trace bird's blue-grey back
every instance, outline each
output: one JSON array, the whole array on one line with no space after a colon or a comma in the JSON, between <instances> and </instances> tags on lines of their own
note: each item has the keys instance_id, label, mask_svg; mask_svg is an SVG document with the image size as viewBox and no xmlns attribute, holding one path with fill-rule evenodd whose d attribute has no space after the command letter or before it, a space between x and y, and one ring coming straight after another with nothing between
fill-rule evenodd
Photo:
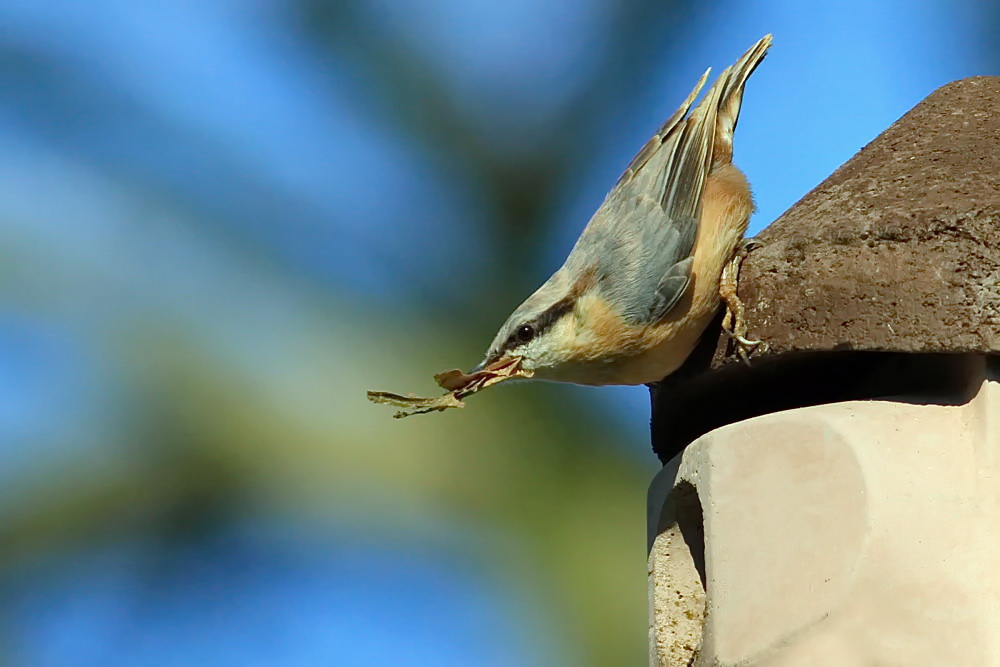
<instances>
[{"instance_id":1,"label":"bird's blue-grey back","mask_svg":"<svg viewBox=\"0 0 1000 667\"><path fill-rule=\"evenodd\" d=\"M733 113L738 114L743 84L766 50L769 39L765 37L733 66L725 70L692 113L688 112L708 73L703 76L685 102L652 139L641 149L587 226L566 261L565 268L570 275L591 275L597 280L598 288L609 303L614 304L628 323L635 326L656 323L682 298L689 284L705 182L711 170L720 107L734 108Z\"/></svg>"}]
</instances>

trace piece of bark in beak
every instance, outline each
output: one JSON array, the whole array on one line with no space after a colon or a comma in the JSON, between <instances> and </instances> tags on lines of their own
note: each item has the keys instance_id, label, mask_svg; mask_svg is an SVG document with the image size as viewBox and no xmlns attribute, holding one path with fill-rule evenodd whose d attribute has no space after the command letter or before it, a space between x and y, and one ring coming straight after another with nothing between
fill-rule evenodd
<instances>
[{"instance_id":1,"label":"piece of bark in beak","mask_svg":"<svg viewBox=\"0 0 1000 667\"><path fill-rule=\"evenodd\" d=\"M498 359L489 363L481 364L472 372L467 374L457 369L435 374L435 379L439 386L450 391L467 395L478 391L498 382L516 377L529 377L530 375L520 368L521 357L509 357Z\"/></svg>"},{"instance_id":2,"label":"piece of bark in beak","mask_svg":"<svg viewBox=\"0 0 1000 667\"><path fill-rule=\"evenodd\" d=\"M397 418L454 408L464 407L463 398L500 382L519 377L531 377L532 373L520 368L521 357L508 357L491 362L468 374L456 369L442 372L435 375L435 379L440 386L449 392L436 398L424 398L411 395L402 395L386 392L367 391L368 399L373 402L393 405L400 408L393 416Z\"/></svg>"}]
</instances>

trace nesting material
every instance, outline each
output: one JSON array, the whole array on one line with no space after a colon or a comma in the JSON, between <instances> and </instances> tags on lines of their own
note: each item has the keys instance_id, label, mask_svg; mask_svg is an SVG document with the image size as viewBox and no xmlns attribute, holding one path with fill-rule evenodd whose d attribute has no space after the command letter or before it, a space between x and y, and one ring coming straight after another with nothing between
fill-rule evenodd
<instances>
[{"instance_id":1,"label":"nesting material","mask_svg":"<svg viewBox=\"0 0 1000 667\"><path fill-rule=\"evenodd\" d=\"M520 367L520 358L508 358L492 363L479 370L469 374L457 369L442 372L434 375L436 383L449 392L441 396L428 398L411 395L403 395L387 392L367 391L368 399L375 403L392 405L400 408L392 417L403 418L411 415L442 411L451 408L464 408L464 398L498 383L515 378L530 378L532 373Z\"/></svg>"}]
</instances>

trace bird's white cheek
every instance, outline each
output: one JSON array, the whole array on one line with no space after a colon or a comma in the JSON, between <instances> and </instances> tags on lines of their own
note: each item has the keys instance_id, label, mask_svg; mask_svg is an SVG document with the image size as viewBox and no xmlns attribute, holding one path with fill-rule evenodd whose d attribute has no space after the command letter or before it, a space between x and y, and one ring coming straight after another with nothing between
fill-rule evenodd
<instances>
[{"instance_id":1,"label":"bird's white cheek","mask_svg":"<svg viewBox=\"0 0 1000 667\"><path fill-rule=\"evenodd\" d=\"M540 350L533 349L529 348L522 350L520 354L522 358L521 367L527 370L533 371L544 365L544 355L540 354Z\"/></svg>"},{"instance_id":2,"label":"bird's white cheek","mask_svg":"<svg viewBox=\"0 0 1000 667\"><path fill-rule=\"evenodd\" d=\"M539 350L530 344L511 351L510 355L521 359L520 365L522 369L533 371L539 367L542 361Z\"/></svg>"},{"instance_id":3,"label":"bird's white cheek","mask_svg":"<svg viewBox=\"0 0 1000 667\"><path fill-rule=\"evenodd\" d=\"M557 329L549 334L545 340L538 340L533 344L529 345L525 351L525 361L521 366L535 370L541 370L559 367L566 363L570 355L571 347L567 344L573 342L568 335L569 331L561 331L557 324Z\"/></svg>"}]
</instances>

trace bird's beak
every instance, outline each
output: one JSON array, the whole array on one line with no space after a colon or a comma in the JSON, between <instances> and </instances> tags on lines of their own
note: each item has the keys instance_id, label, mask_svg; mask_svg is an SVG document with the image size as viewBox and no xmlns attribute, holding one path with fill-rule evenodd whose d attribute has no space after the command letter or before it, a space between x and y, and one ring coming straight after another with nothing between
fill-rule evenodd
<instances>
[{"instance_id":1,"label":"bird's beak","mask_svg":"<svg viewBox=\"0 0 1000 667\"><path fill-rule=\"evenodd\" d=\"M486 371L492 371L510 366L513 362L518 361L518 366L522 357L502 355L487 358L471 370L470 374Z\"/></svg>"}]
</instances>

